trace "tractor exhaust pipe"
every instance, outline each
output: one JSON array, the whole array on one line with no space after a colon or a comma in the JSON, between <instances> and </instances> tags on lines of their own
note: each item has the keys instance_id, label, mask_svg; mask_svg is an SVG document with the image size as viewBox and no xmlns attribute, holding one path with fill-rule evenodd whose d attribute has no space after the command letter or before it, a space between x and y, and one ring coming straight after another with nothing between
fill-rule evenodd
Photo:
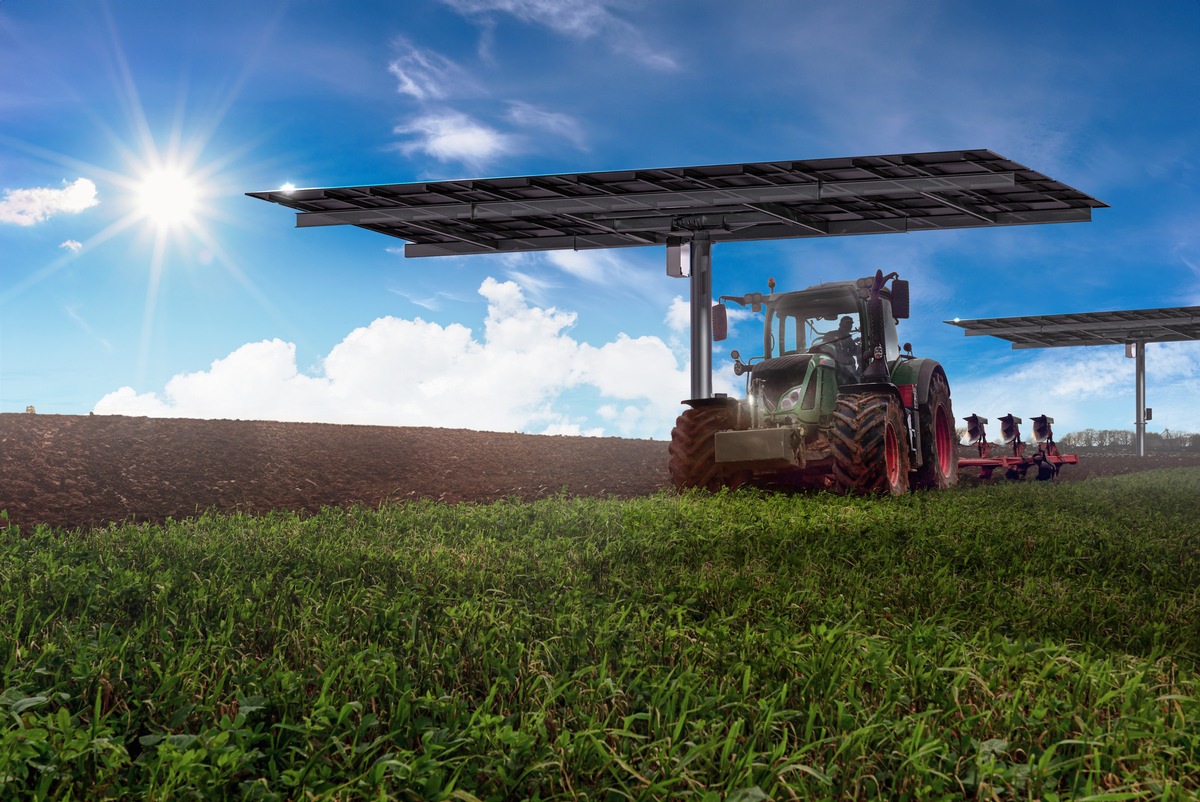
<instances>
[{"instance_id":1,"label":"tractor exhaust pipe","mask_svg":"<svg viewBox=\"0 0 1200 802\"><path fill-rule=\"evenodd\" d=\"M864 343L863 354L869 361L863 373L863 381L868 382L890 382L890 373L886 359L886 345L884 341L884 318L881 291L885 282L897 274L893 273L885 277L881 270L877 270L867 299L866 312L869 342Z\"/></svg>"}]
</instances>

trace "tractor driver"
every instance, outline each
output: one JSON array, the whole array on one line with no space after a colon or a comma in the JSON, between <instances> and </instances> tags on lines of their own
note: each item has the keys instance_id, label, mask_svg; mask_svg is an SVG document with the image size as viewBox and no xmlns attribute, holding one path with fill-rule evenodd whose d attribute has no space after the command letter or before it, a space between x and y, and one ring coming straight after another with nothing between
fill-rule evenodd
<instances>
[{"instance_id":1,"label":"tractor driver","mask_svg":"<svg viewBox=\"0 0 1200 802\"><path fill-rule=\"evenodd\" d=\"M819 344L832 346L834 358L840 367L856 375L858 370L857 359L858 346L853 337L853 331L854 319L848 315L841 318L838 329L828 332L821 337Z\"/></svg>"}]
</instances>

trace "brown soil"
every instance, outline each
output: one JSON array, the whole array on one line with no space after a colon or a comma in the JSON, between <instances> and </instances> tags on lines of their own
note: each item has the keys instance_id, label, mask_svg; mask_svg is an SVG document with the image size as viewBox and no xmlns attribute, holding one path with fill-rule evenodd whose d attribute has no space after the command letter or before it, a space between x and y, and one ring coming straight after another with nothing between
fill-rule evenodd
<instances>
[{"instance_id":1,"label":"brown soil","mask_svg":"<svg viewBox=\"0 0 1200 802\"><path fill-rule=\"evenodd\" d=\"M38 524L65 527L190 517L206 510L261 512L278 509L313 512L322 507L416 499L483 502L509 497L533 499L565 492L575 495L625 497L646 496L669 486L666 441L505 434L447 429L91 416L68 416L0 413L0 509L8 510L9 522L28 529ZM1081 455L1081 464L1063 467L1060 482L1158 467L1200 465L1200 455L1138 458L1118 455ZM975 469L963 472L964 479L978 475Z\"/></svg>"},{"instance_id":2,"label":"brown soil","mask_svg":"<svg viewBox=\"0 0 1200 802\"><path fill-rule=\"evenodd\" d=\"M209 510L263 512L274 508L314 512L322 507L421 498L445 501L489 501L512 496L529 499L562 493L627 497L651 494L666 484L667 444L662 441L507 434L448 429L66 415L0 414L0 508L8 511L10 522L26 528L39 523L65 527L97 525L113 521L178 519Z\"/></svg>"}]
</instances>

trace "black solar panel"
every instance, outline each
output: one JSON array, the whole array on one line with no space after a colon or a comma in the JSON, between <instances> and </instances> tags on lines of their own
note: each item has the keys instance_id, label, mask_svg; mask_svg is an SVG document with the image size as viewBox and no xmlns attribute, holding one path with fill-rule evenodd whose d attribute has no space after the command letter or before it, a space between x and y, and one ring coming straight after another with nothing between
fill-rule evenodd
<instances>
[{"instance_id":1,"label":"black solar panel","mask_svg":"<svg viewBox=\"0 0 1200 802\"><path fill-rule=\"evenodd\" d=\"M565 249L576 250L665 244L668 239L707 232L712 242L857 235L1091 220L1091 210L1107 204L986 149L912 154L411 183L372 186L262 191L247 194L297 210L297 227L353 225L406 240L407 257Z\"/></svg>"},{"instance_id":2,"label":"black solar panel","mask_svg":"<svg viewBox=\"0 0 1200 802\"><path fill-rule=\"evenodd\" d=\"M1139 342L1171 342L1200 340L1200 306L1002 318L968 320L953 320L944 322L963 328L967 336L990 335L1011 342L1014 349L1115 344Z\"/></svg>"}]
</instances>

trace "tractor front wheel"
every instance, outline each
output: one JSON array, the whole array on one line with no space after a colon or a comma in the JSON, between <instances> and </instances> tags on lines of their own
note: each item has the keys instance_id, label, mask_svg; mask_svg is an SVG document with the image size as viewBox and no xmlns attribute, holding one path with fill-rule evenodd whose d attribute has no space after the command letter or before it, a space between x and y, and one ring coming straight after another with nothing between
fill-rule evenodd
<instances>
[{"instance_id":1,"label":"tractor front wheel","mask_svg":"<svg viewBox=\"0 0 1200 802\"><path fill-rule=\"evenodd\" d=\"M909 457L905 412L899 399L883 392L839 395L834 412L830 441L833 459L832 483L835 490L844 493L870 493L902 495L909 491Z\"/></svg>"},{"instance_id":2,"label":"tractor front wheel","mask_svg":"<svg viewBox=\"0 0 1200 802\"><path fill-rule=\"evenodd\" d=\"M913 476L913 489L943 489L957 483L958 460L955 441L954 420L951 405L949 384L944 374L938 371L931 376L927 402L921 405L918 412L923 463Z\"/></svg>"},{"instance_id":3,"label":"tractor front wheel","mask_svg":"<svg viewBox=\"0 0 1200 802\"><path fill-rule=\"evenodd\" d=\"M707 406L687 409L678 417L669 448L669 474L675 488L680 491L695 488L701 488L714 492L723 487L738 487L749 478L746 471L728 471L717 464L715 458L715 436L717 432L736 428L737 408L725 406Z\"/></svg>"}]
</instances>

